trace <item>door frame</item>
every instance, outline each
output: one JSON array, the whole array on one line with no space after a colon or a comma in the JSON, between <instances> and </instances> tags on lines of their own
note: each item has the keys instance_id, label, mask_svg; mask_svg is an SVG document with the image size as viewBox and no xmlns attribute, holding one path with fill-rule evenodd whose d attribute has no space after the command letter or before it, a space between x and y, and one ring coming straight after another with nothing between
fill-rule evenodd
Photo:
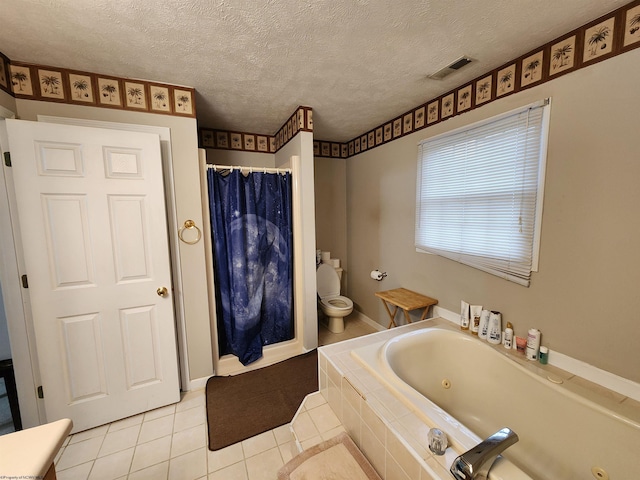
<instances>
[{"instance_id":1,"label":"door frame","mask_svg":"<svg viewBox=\"0 0 640 480\"><path fill-rule=\"evenodd\" d=\"M0 246L2 253L0 260L0 279L4 301L16 385L23 428L38 426L46 421L44 404L37 394L37 387L40 383L40 377L28 289L22 289L20 275L25 271L19 227L15 214L16 202L12 179L5 175L4 159L2 159L2 168L0 168ZM0 125L0 142L3 148L9 150L8 137L4 120L8 118L15 118L15 113L0 106L0 117L3 121Z\"/></svg>"},{"instance_id":2,"label":"door frame","mask_svg":"<svg viewBox=\"0 0 640 480\"><path fill-rule=\"evenodd\" d=\"M164 183L163 188L165 194L171 268L176 333L177 357L181 389L185 391L190 389L186 336L186 328L184 320L184 304L179 253L179 244L172 157L171 152L171 136L170 128L164 127L50 116L38 115L38 121L79 126L151 133L159 134L161 144ZM22 312L14 311L8 320L10 340L13 354L14 338L21 348L13 355L16 374L16 382L18 389L21 414L25 427L39 425L46 421L43 402L36 396L39 383L39 370L33 334L33 320L29 312L23 310ZM13 244L13 226L9 223L10 229L1 224L3 234L0 239L0 245L7 248L9 240L18 265L22 264L22 246ZM16 271L14 276L13 271L7 278L9 284L19 285L20 272ZM12 118L14 113L0 107L0 117L8 112ZM20 334L23 330L27 332L27 339L23 340ZM28 309L28 298L24 305ZM22 343L28 343L26 350ZM5 181L3 172L0 179ZM13 194L7 190L7 196Z\"/></svg>"}]
</instances>

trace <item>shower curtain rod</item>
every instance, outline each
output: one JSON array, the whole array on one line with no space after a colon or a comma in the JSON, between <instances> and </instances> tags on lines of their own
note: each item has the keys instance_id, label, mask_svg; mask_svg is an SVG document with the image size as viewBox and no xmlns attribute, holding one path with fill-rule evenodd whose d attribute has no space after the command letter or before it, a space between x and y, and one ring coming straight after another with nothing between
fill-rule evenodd
<instances>
[{"instance_id":1,"label":"shower curtain rod","mask_svg":"<svg viewBox=\"0 0 640 480\"><path fill-rule=\"evenodd\" d=\"M255 172L270 173L290 173L293 171L289 168L278 168L256 167L239 166L217 165L208 164L206 168L216 171L221 170L228 170L231 172L234 170L238 170L251 173Z\"/></svg>"}]
</instances>

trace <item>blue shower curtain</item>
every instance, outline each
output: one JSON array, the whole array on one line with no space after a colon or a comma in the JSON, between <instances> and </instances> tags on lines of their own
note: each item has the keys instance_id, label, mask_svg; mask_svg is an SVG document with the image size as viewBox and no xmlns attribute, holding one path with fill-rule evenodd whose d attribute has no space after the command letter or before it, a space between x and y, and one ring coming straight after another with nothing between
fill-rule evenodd
<instances>
[{"instance_id":1,"label":"blue shower curtain","mask_svg":"<svg viewBox=\"0 0 640 480\"><path fill-rule=\"evenodd\" d=\"M208 181L216 291L218 338L220 355L235 354L245 366L261 358L263 346L293 339L293 282L291 199L291 174L259 173L249 173L246 177L238 170L223 173L208 169Z\"/></svg>"}]
</instances>

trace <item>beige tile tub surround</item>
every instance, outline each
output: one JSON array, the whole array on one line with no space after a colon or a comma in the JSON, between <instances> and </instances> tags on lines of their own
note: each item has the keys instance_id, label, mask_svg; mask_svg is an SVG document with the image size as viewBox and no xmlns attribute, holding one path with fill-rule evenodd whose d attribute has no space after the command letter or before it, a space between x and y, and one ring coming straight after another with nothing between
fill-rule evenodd
<instances>
[{"instance_id":1,"label":"beige tile tub surround","mask_svg":"<svg viewBox=\"0 0 640 480\"><path fill-rule=\"evenodd\" d=\"M389 339L401 333L427 327L427 322L418 322L410 325L319 348L320 391L355 443L384 480L416 480L449 479L450 475L444 463L434 458L426 447L428 428L353 358L350 352L354 349Z\"/></svg>"},{"instance_id":2,"label":"beige tile tub surround","mask_svg":"<svg viewBox=\"0 0 640 480\"><path fill-rule=\"evenodd\" d=\"M435 326L458 330L457 326L444 319L436 318L319 348L320 393L340 421L340 427L344 428L384 480L415 480L450 479L449 467L456 456L461 453L449 448L444 456L433 455L428 448L427 434L429 427L351 356L351 350L384 341L403 333ZM507 351L501 346L494 346L497 350L537 373L552 374L564 379L567 388L615 411L628 413L629 409L640 411L638 402L592 384L572 374L555 367L528 361L519 354ZM294 436L299 438L296 429L296 417L294 421Z\"/></svg>"}]
</instances>

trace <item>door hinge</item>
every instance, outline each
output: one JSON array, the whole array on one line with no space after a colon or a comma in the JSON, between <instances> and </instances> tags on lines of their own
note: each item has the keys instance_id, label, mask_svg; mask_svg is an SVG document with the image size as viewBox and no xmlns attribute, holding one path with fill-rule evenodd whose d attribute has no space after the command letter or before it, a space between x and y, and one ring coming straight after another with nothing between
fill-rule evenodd
<instances>
[{"instance_id":1,"label":"door hinge","mask_svg":"<svg viewBox=\"0 0 640 480\"><path fill-rule=\"evenodd\" d=\"M11 167L11 159L10 152L4 152L4 162L7 167Z\"/></svg>"},{"instance_id":2,"label":"door hinge","mask_svg":"<svg viewBox=\"0 0 640 480\"><path fill-rule=\"evenodd\" d=\"M26 274L25 274L21 276L21 279L22 287L26 289L29 288L28 283L28 279Z\"/></svg>"},{"instance_id":3,"label":"door hinge","mask_svg":"<svg viewBox=\"0 0 640 480\"><path fill-rule=\"evenodd\" d=\"M43 388L42 386L38 386L37 388L37 392L38 398L43 399L44 397Z\"/></svg>"}]
</instances>

